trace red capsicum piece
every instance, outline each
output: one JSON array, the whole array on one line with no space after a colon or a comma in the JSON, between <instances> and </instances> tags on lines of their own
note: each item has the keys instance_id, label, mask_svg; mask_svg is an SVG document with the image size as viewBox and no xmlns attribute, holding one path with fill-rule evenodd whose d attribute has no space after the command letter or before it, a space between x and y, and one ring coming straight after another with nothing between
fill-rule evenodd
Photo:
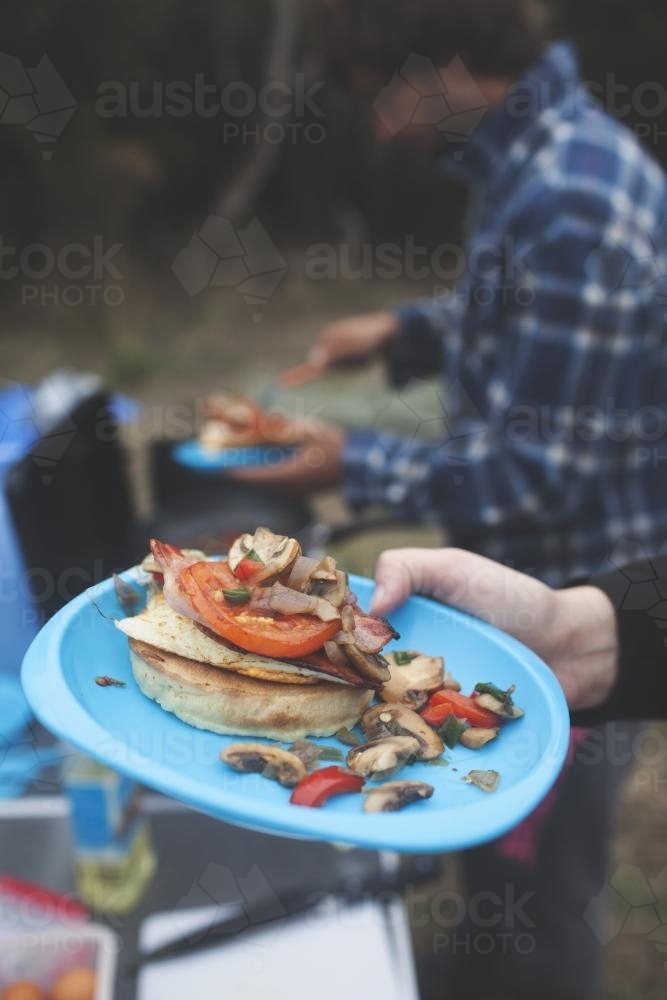
<instances>
[{"instance_id":1,"label":"red capsicum piece","mask_svg":"<svg viewBox=\"0 0 667 1000\"><path fill-rule=\"evenodd\" d=\"M450 690L441 690L432 696L422 716L428 724L437 728L442 724L450 713L461 719L466 719L472 727L485 728L494 728L498 726L500 719L498 715L476 704L474 699Z\"/></svg>"},{"instance_id":2,"label":"red capsicum piece","mask_svg":"<svg viewBox=\"0 0 667 1000\"><path fill-rule=\"evenodd\" d=\"M363 778L336 766L331 766L314 771L301 780L294 789L290 798L292 804L308 807L319 808L331 797L340 794L360 792L365 782Z\"/></svg>"},{"instance_id":3,"label":"red capsicum piece","mask_svg":"<svg viewBox=\"0 0 667 1000\"><path fill-rule=\"evenodd\" d=\"M252 555L248 555L241 560L236 567L234 574L237 578L244 583L248 583L252 581L253 577L263 568L264 564L258 557Z\"/></svg>"}]
</instances>

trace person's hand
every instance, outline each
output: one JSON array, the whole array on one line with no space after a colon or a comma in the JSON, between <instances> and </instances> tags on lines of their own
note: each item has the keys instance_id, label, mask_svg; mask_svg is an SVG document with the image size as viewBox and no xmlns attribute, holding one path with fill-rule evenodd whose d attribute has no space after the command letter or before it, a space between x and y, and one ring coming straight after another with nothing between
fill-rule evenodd
<instances>
[{"instance_id":1,"label":"person's hand","mask_svg":"<svg viewBox=\"0 0 667 1000\"><path fill-rule=\"evenodd\" d=\"M382 349L398 333L398 319L392 312L383 311L347 318L327 324L321 331L318 341L309 354L309 362L322 368L327 369L338 365L367 360Z\"/></svg>"},{"instance_id":2,"label":"person's hand","mask_svg":"<svg viewBox=\"0 0 667 1000\"><path fill-rule=\"evenodd\" d=\"M402 603L413 593L421 593L488 621L522 641L549 664L563 688L571 710L598 707L608 698L616 682L618 667L618 637L614 607L608 597L593 585L555 591L537 580L470 552L450 548L435 550L408 549L388 551L381 555L376 568L376 587L371 606L372 613L386 615Z\"/></svg>"},{"instance_id":3,"label":"person's hand","mask_svg":"<svg viewBox=\"0 0 667 1000\"><path fill-rule=\"evenodd\" d=\"M342 455L345 442L345 432L335 426L311 420L305 428L303 444L288 458L271 465L255 468L228 470L227 475L236 480L259 486L270 486L289 493L310 493L336 486L342 478Z\"/></svg>"}]
</instances>

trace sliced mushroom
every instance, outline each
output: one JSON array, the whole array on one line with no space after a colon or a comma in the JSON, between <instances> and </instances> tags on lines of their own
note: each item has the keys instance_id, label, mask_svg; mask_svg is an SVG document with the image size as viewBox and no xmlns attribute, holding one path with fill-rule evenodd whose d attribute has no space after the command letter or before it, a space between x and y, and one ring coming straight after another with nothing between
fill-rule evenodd
<instances>
[{"instance_id":1,"label":"sliced mushroom","mask_svg":"<svg viewBox=\"0 0 667 1000\"><path fill-rule=\"evenodd\" d=\"M363 810L370 813L399 811L408 805L414 802L431 798L434 792L434 787L424 782L412 781L398 781L387 783L377 788L372 789L367 792Z\"/></svg>"},{"instance_id":2,"label":"sliced mushroom","mask_svg":"<svg viewBox=\"0 0 667 1000\"><path fill-rule=\"evenodd\" d=\"M331 574L326 574L326 577L319 577L317 571L314 575L310 585L310 592L326 600L337 608L341 607L348 593L348 581L346 572L336 570Z\"/></svg>"},{"instance_id":3,"label":"sliced mushroom","mask_svg":"<svg viewBox=\"0 0 667 1000\"><path fill-rule=\"evenodd\" d=\"M494 770L480 771L482 770L472 770L464 776L462 780L476 786L487 793L491 793L496 790L500 777L500 773Z\"/></svg>"},{"instance_id":4,"label":"sliced mushroom","mask_svg":"<svg viewBox=\"0 0 667 1000\"><path fill-rule=\"evenodd\" d=\"M383 701L391 703L399 703L416 710L423 708L432 694L443 686L444 678L444 658L434 657L418 653L409 653L410 661L404 665L396 663L396 653L388 653L386 656L391 676L379 694Z\"/></svg>"},{"instance_id":5,"label":"sliced mushroom","mask_svg":"<svg viewBox=\"0 0 667 1000\"><path fill-rule=\"evenodd\" d=\"M468 728L460 735L459 742L468 749L479 749L486 745L497 737L499 730L498 728Z\"/></svg>"},{"instance_id":6,"label":"sliced mushroom","mask_svg":"<svg viewBox=\"0 0 667 1000\"><path fill-rule=\"evenodd\" d=\"M390 672L385 658L379 654L371 654L361 651L355 643L341 645L351 666L358 672L360 676L376 683L384 683L390 679Z\"/></svg>"},{"instance_id":7,"label":"sliced mushroom","mask_svg":"<svg viewBox=\"0 0 667 1000\"><path fill-rule=\"evenodd\" d=\"M320 561L313 575L314 580L327 581L334 581L337 568L336 560L331 556L324 556Z\"/></svg>"},{"instance_id":8,"label":"sliced mushroom","mask_svg":"<svg viewBox=\"0 0 667 1000\"><path fill-rule=\"evenodd\" d=\"M287 787L294 787L307 773L306 766L297 755L277 747L256 743L239 743L230 745L220 753L221 760L235 770L244 773L258 773Z\"/></svg>"},{"instance_id":9,"label":"sliced mushroom","mask_svg":"<svg viewBox=\"0 0 667 1000\"><path fill-rule=\"evenodd\" d=\"M500 700L489 694L479 694L476 699L476 704L481 707L493 712L499 716L506 719L516 719L523 716L524 712L516 706Z\"/></svg>"},{"instance_id":10,"label":"sliced mushroom","mask_svg":"<svg viewBox=\"0 0 667 1000\"><path fill-rule=\"evenodd\" d=\"M287 536L278 535L263 527L258 527L254 534L246 533L237 538L230 548L228 556L229 565L234 573L242 560L252 553L258 557L258 568L252 579L255 584L276 579L291 568L296 560L301 554L301 547L298 541Z\"/></svg>"},{"instance_id":11,"label":"sliced mushroom","mask_svg":"<svg viewBox=\"0 0 667 1000\"><path fill-rule=\"evenodd\" d=\"M461 690L461 684L447 671L445 671L443 687L446 689L458 692L462 691Z\"/></svg>"},{"instance_id":12,"label":"sliced mushroom","mask_svg":"<svg viewBox=\"0 0 667 1000\"><path fill-rule=\"evenodd\" d=\"M377 780L381 780L391 777L399 771L406 765L417 759L420 751L420 744L417 739L411 736L397 736L372 741L367 744L350 750L347 756L347 766L357 774Z\"/></svg>"},{"instance_id":13,"label":"sliced mushroom","mask_svg":"<svg viewBox=\"0 0 667 1000\"><path fill-rule=\"evenodd\" d=\"M369 741L394 736L412 736L417 739L420 745L419 760L431 760L440 756L444 749L443 742L436 732L415 712L400 704L379 704L366 711L361 720L361 725L364 733Z\"/></svg>"}]
</instances>

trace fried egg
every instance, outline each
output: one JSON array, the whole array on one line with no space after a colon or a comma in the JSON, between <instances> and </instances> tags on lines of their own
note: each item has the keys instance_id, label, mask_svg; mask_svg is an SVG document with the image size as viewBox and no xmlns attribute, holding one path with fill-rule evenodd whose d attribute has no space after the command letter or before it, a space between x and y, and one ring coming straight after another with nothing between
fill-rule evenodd
<instances>
[{"instance_id":1,"label":"fried egg","mask_svg":"<svg viewBox=\"0 0 667 1000\"><path fill-rule=\"evenodd\" d=\"M146 608L138 615L115 621L116 627L129 637L163 650L191 660L259 679L280 683L314 684L323 680L322 674L297 665L237 650L220 639L215 639L203 632L194 621L175 612L167 603L162 592L158 592L150 600ZM327 681L336 683L337 678L326 676Z\"/></svg>"}]
</instances>

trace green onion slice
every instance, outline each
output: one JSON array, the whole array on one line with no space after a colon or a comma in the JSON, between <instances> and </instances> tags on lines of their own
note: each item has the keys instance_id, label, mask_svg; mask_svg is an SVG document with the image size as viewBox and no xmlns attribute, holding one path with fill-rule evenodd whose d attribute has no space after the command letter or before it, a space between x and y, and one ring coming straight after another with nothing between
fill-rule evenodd
<instances>
[{"instance_id":1,"label":"green onion slice","mask_svg":"<svg viewBox=\"0 0 667 1000\"><path fill-rule=\"evenodd\" d=\"M458 718L451 712L444 721L439 730L439 734L448 748L453 749L459 742L462 735L469 727L466 722Z\"/></svg>"},{"instance_id":2,"label":"green onion slice","mask_svg":"<svg viewBox=\"0 0 667 1000\"><path fill-rule=\"evenodd\" d=\"M244 587L240 586L235 588L225 589L222 592L225 599L229 603L235 605L242 605L248 602L251 596L250 592Z\"/></svg>"},{"instance_id":3,"label":"green onion slice","mask_svg":"<svg viewBox=\"0 0 667 1000\"><path fill-rule=\"evenodd\" d=\"M513 705L512 695L514 691L514 686L505 691L490 682L476 684L474 690L479 694L487 694L499 701L509 708Z\"/></svg>"}]
</instances>

